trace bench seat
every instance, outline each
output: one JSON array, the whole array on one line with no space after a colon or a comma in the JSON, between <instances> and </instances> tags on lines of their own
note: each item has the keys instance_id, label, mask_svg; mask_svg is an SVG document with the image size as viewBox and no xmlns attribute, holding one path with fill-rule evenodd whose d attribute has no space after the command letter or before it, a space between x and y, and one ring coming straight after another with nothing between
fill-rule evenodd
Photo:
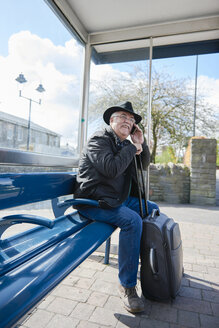
<instances>
[{"instance_id":1,"label":"bench seat","mask_svg":"<svg viewBox=\"0 0 219 328\"><path fill-rule=\"evenodd\" d=\"M44 250L54 245L63 240L77 231L81 229L86 225L90 223L90 221L82 217L76 212L60 217L49 221L52 223L51 227L39 226L15 235L9 238L2 240L0 246L1 251L0 260L0 276L4 275L7 272L31 258L35 256ZM34 222L37 217L28 215L28 218ZM0 220L0 224L5 219L3 218Z\"/></svg>"}]
</instances>

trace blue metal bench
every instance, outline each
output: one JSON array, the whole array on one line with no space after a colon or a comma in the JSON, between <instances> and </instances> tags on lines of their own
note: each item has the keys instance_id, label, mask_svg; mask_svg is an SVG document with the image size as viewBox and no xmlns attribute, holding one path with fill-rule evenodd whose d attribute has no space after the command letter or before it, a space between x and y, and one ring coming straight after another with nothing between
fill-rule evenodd
<instances>
[{"instance_id":1,"label":"blue metal bench","mask_svg":"<svg viewBox=\"0 0 219 328\"><path fill-rule=\"evenodd\" d=\"M33 215L16 214L7 216L0 218L0 328L12 327L35 305L63 279L94 251L106 240L107 240L115 229L113 226L103 223L91 221L81 216L77 211L73 210L68 214L64 214L65 210L75 204L84 202L93 206L99 206L97 201L80 199L76 200L70 199L59 202L58 196L73 195L76 175L75 173L26 173L22 174L0 174L0 210L8 209L14 207L48 200L52 200L53 208L55 219L51 219ZM10 226L22 223L31 223L37 226L26 231L7 238L2 238L2 235Z\"/></svg>"}]
</instances>

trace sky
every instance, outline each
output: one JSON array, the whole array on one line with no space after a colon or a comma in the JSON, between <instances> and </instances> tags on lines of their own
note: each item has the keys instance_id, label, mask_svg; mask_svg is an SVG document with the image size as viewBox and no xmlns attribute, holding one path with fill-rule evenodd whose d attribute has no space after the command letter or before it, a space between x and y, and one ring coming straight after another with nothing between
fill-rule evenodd
<instances>
[{"instance_id":1,"label":"sky","mask_svg":"<svg viewBox=\"0 0 219 328\"><path fill-rule=\"evenodd\" d=\"M24 99L18 98L18 88L15 79L22 71L28 81L21 93L37 101L40 96L33 91L41 82L46 90L43 96L42 105L32 104L32 120L37 123L62 135L63 143L68 143L75 146L77 142L80 100L82 82L83 56L83 47L73 37L43 0L6 0L0 0L1 7L0 18L0 70L1 74L0 85L0 110L27 119L28 115L28 102ZM206 99L216 107L219 103L219 53L215 54L205 55L199 55L198 78L198 86L205 91ZM177 78L189 78L195 80L195 66L196 56L189 56L157 60L153 60L153 67L157 70L164 70ZM104 79L105 75L120 76L124 74L128 74L131 63L124 64L93 66L92 71L92 78L99 80Z\"/></svg>"},{"instance_id":2,"label":"sky","mask_svg":"<svg viewBox=\"0 0 219 328\"><path fill-rule=\"evenodd\" d=\"M6 0L0 0L1 9L0 18L0 41L1 39L0 48L0 55L8 55L8 40L12 34L22 31L29 30L32 34L36 34L42 38L47 38L51 40L54 45L64 45L66 41L70 40L71 36L67 29L62 26L57 17L43 0L36 0L32 1L28 0ZM53 28L57 26L60 28Z\"/></svg>"}]
</instances>

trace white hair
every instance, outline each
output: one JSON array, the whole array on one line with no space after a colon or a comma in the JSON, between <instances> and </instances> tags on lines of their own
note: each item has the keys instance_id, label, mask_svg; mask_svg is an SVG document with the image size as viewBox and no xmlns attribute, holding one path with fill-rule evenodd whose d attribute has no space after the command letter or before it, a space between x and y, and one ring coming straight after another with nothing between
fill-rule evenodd
<instances>
[{"instance_id":1,"label":"white hair","mask_svg":"<svg viewBox=\"0 0 219 328\"><path fill-rule=\"evenodd\" d=\"M109 117L111 118L115 117L115 116L117 112L116 112L112 113L113 114Z\"/></svg>"},{"instance_id":2,"label":"white hair","mask_svg":"<svg viewBox=\"0 0 219 328\"><path fill-rule=\"evenodd\" d=\"M111 118L113 118L117 115L118 111L116 111L113 113L112 114L109 119L110 122Z\"/></svg>"}]
</instances>

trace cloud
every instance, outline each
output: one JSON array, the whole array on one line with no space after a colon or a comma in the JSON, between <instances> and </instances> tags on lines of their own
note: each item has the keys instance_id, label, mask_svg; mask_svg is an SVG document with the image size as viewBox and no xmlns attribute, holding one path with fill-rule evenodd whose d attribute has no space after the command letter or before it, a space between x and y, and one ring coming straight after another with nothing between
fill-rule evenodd
<instances>
[{"instance_id":1,"label":"cloud","mask_svg":"<svg viewBox=\"0 0 219 328\"><path fill-rule=\"evenodd\" d=\"M108 64L100 65L96 65L92 63L91 68L91 80L90 91L95 93L97 96L99 93L95 83L91 83L94 82L105 82L112 83L112 81L119 81L119 80L127 78L128 79L130 78L130 74L128 72L122 71L117 70L119 69L114 69L113 66L112 66Z\"/></svg>"},{"instance_id":2,"label":"cloud","mask_svg":"<svg viewBox=\"0 0 219 328\"><path fill-rule=\"evenodd\" d=\"M219 106L219 79L210 78L210 77L201 75L203 76L201 76L198 77L197 88L198 86L198 92L200 92L203 96L207 102L208 102L213 106Z\"/></svg>"},{"instance_id":3,"label":"cloud","mask_svg":"<svg viewBox=\"0 0 219 328\"><path fill-rule=\"evenodd\" d=\"M35 90L39 83L42 83L46 91L43 96L42 105L40 106L33 102L32 105L32 121L60 134L63 136L63 140L67 140L70 145L76 146L78 135L79 112L81 101L82 73L83 69L84 49L73 37L62 46L55 46L52 41L46 38L42 38L28 31L22 31L11 36L8 43L9 51L6 57L0 56L0 70L1 74L0 85L0 110L23 118L28 119L29 104L27 100L18 97L18 90L15 78L22 72L28 81L24 87L22 94L37 101L40 95ZM110 79L116 80L125 79L130 77L129 73L115 68L113 65L97 65L91 64L91 80L102 82L110 81ZM198 81L198 88L204 92L205 98L209 103L216 107L219 102L219 80L203 76L199 76ZM90 91L94 93L96 98L99 96L99 91L94 84L91 84ZM190 85L191 92L194 91L194 80Z\"/></svg>"},{"instance_id":4,"label":"cloud","mask_svg":"<svg viewBox=\"0 0 219 328\"><path fill-rule=\"evenodd\" d=\"M199 75L197 81L197 100L199 97L207 104L205 105L210 105L213 109L217 117L219 118L219 79L211 78L207 76L203 75ZM195 80L190 80L188 84L187 85L187 91L189 92L192 97L194 97L195 87Z\"/></svg>"},{"instance_id":5,"label":"cloud","mask_svg":"<svg viewBox=\"0 0 219 328\"><path fill-rule=\"evenodd\" d=\"M32 121L60 134L69 139L69 143L76 146L79 115L81 88L81 83L83 64L83 48L73 39L66 42L64 46L56 46L48 39L43 39L36 35L32 34L28 31L23 31L12 35L9 40L9 53L7 57L0 57L0 67L1 75L0 88L1 92L0 97L0 110L27 119L28 117L29 105L26 100L18 97L18 87L15 78L22 72L27 80L22 91L22 95L37 101L41 95L35 91L39 83L42 83L46 91L43 95L42 105L40 106L32 102Z\"/></svg>"},{"instance_id":6,"label":"cloud","mask_svg":"<svg viewBox=\"0 0 219 328\"><path fill-rule=\"evenodd\" d=\"M83 53L82 47L79 47L77 42L73 38L65 43L65 46L55 46L52 41L47 38L43 39L29 31L22 31L22 32L12 35L9 40L9 55L14 62L18 61L22 64L25 63L25 67L30 69L39 63L43 63L45 66L50 63L53 63L56 69L61 72L65 74L71 74L71 67L73 62L75 71L78 71L81 65L81 57Z\"/></svg>"}]
</instances>

